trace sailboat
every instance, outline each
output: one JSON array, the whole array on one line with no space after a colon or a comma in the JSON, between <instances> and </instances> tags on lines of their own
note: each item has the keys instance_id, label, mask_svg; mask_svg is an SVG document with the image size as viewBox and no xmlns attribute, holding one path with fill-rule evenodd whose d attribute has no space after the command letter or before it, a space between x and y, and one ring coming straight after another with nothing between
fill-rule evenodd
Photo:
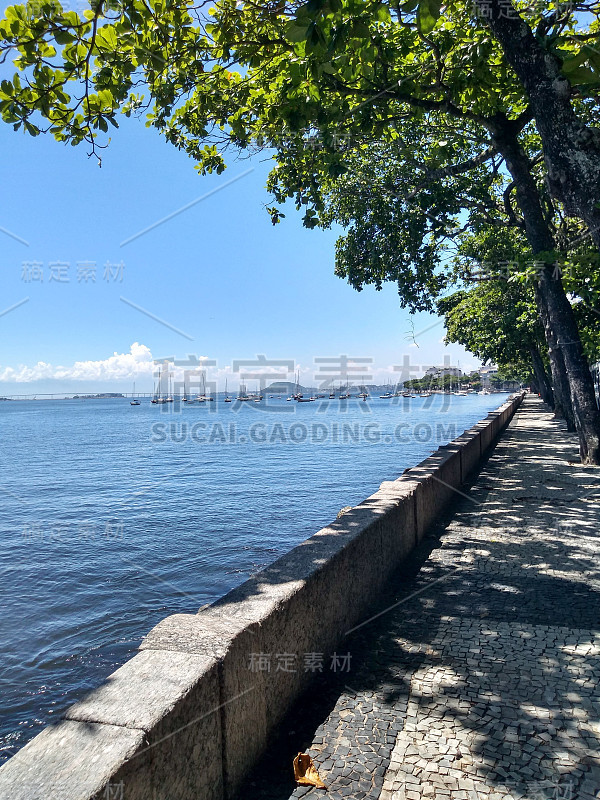
<instances>
[{"instance_id":1,"label":"sailboat","mask_svg":"<svg viewBox=\"0 0 600 800\"><path fill-rule=\"evenodd\" d=\"M247 393L246 385L240 383L239 393L237 399L239 401L248 401L252 398L250 398Z\"/></svg>"},{"instance_id":2,"label":"sailboat","mask_svg":"<svg viewBox=\"0 0 600 800\"><path fill-rule=\"evenodd\" d=\"M136 406L142 405L139 399L135 397L135 383L134 381L133 387L132 400L129 405Z\"/></svg>"},{"instance_id":3,"label":"sailboat","mask_svg":"<svg viewBox=\"0 0 600 800\"><path fill-rule=\"evenodd\" d=\"M157 384L155 388L155 393L154 397L151 402L154 403L163 404L167 401L162 395L162 368L159 367L159 374Z\"/></svg>"},{"instance_id":4,"label":"sailboat","mask_svg":"<svg viewBox=\"0 0 600 800\"><path fill-rule=\"evenodd\" d=\"M433 375L431 375L429 384L429 388L424 391L420 393L420 396L425 398L433 396L432 395L432 390L431 392L432 387Z\"/></svg>"},{"instance_id":5,"label":"sailboat","mask_svg":"<svg viewBox=\"0 0 600 800\"><path fill-rule=\"evenodd\" d=\"M157 386L156 381L153 388L153 396L151 400L151 404L156 404L158 401L157 394Z\"/></svg>"},{"instance_id":6,"label":"sailboat","mask_svg":"<svg viewBox=\"0 0 600 800\"><path fill-rule=\"evenodd\" d=\"M174 402L174 399L172 395L172 386L171 375L172 374L168 373L168 395L165 399L165 402Z\"/></svg>"},{"instance_id":7,"label":"sailboat","mask_svg":"<svg viewBox=\"0 0 600 800\"><path fill-rule=\"evenodd\" d=\"M188 396L189 390L189 381L187 387L186 384L185 372L184 374L183 397L180 399L188 405L192 404L195 402L192 396Z\"/></svg>"},{"instance_id":8,"label":"sailboat","mask_svg":"<svg viewBox=\"0 0 600 800\"><path fill-rule=\"evenodd\" d=\"M296 385L296 389L295 398L297 402L311 402L314 398L304 398L300 392L299 375L299 369L297 373Z\"/></svg>"},{"instance_id":9,"label":"sailboat","mask_svg":"<svg viewBox=\"0 0 600 800\"><path fill-rule=\"evenodd\" d=\"M201 391L196 398L199 403L215 401L213 397L206 394L206 373L202 371Z\"/></svg>"},{"instance_id":10,"label":"sailboat","mask_svg":"<svg viewBox=\"0 0 600 800\"><path fill-rule=\"evenodd\" d=\"M467 396L467 392L463 390L462 391L461 384L460 376L461 375L457 376L458 380L458 386L457 391L454 391L454 395L461 396ZM460 370L460 362L458 362L459 368L459 372Z\"/></svg>"},{"instance_id":11,"label":"sailboat","mask_svg":"<svg viewBox=\"0 0 600 800\"><path fill-rule=\"evenodd\" d=\"M233 401L232 400L228 395L227 380L226 378L225 395L224 402L226 403L230 403Z\"/></svg>"},{"instance_id":12,"label":"sailboat","mask_svg":"<svg viewBox=\"0 0 600 800\"><path fill-rule=\"evenodd\" d=\"M298 400L302 399L303 395L300 393L299 388L299 370L297 370L296 375L296 380L295 391L293 395L292 394L293 399Z\"/></svg>"}]
</instances>

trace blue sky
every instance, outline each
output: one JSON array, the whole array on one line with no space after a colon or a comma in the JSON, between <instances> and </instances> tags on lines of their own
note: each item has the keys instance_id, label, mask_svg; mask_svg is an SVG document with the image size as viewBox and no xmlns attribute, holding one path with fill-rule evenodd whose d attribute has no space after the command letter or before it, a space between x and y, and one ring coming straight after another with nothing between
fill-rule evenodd
<instances>
[{"instance_id":1,"label":"blue sky","mask_svg":"<svg viewBox=\"0 0 600 800\"><path fill-rule=\"evenodd\" d=\"M314 358L331 356L372 357L372 380L383 383L396 377L392 369L407 355L415 367L460 360L462 369L476 368L478 362L457 345L443 346L443 328L440 324L418 337L419 348L409 345L410 314L400 309L395 286L358 293L333 274L336 232L307 231L291 205L282 224L273 227L264 206L270 200L264 187L270 164L263 157L236 161L232 156L225 174L199 177L191 160L137 120L123 119L98 167L96 159L88 159L84 147L63 146L47 136L31 137L0 123L1 173L0 227L22 239L23 243L0 231L3 293L0 312L23 303L0 317L0 394L85 391L128 390L136 378L139 390L151 390L153 358L194 354L218 361L212 372L221 384L229 373L229 387L237 386L238 376L231 373L232 361L264 354L270 359L294 359L305 385L315 376ZM213 194L123 246L122 242L215 189ZM414 330L420 331L434 324L437 318L421 313L414 317ZM134 305L167 323L163 324Z\"/></svg>"}]
</instances>

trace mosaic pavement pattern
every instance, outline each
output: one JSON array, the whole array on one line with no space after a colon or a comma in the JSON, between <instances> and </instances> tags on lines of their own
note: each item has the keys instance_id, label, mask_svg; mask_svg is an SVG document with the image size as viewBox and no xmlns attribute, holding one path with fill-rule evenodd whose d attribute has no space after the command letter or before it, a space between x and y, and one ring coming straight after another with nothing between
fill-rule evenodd
<instances>
[{"instance_id":1,"label":"mosaic pavement pattern","mask_svg":"<svg viewBox=\"0 0 600 800\"><path fill-rule=\"evenodd\" d=\"M326 669L290 712L240 797L279 800L316 797L394 800L592 800L600 795L600 469L578 465L576 441L536 398L528 397L475 481L383 591L379 608L339 646L338 652L351 653L350 671L332 673ZM329 791L294 786L291 762L298 751L309 752Z\"/></svg>"}]
</instances>

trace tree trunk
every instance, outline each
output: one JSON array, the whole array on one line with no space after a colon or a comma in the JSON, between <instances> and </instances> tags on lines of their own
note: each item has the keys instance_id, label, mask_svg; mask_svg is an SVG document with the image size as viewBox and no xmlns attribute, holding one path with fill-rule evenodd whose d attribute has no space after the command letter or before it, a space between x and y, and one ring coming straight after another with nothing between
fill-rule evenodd
<instances>
[{"instance_id":1,"label":"tree trunk","mask_svg":"<svg viewBox=\"0 0 600 800\"><path fill-rule=\"evenodd\" d=\"M580 455L583 463L600 464L600 414L596 401L592 377L582 346L574 314L563 287L560 274L556 273L553 265L547 263L540 268L540 278L536 288L536 296L541 320L547 313L546 339L553 358L557 349L562 354L570 389L570 393L579 440ZM498 114L490 127L494 143L504 159L515 184L518 204L524 219L527 239L534 255L554 251L554 242L551 232L542 212L538 190L531 173L528 160L518 143L516 128L504 115Z\"/></svg>"},{"instance_id":2,"label":"tree trunk","mask_svg":"<svg viewBox=\"0 0 600 800\"><path fill-rule=\"evenodd\" d=\"M554 408L554 398L551 386L544 366L543 361L537 346L533 345L530 348L533 370L538 390L543 400L550 408Z\"/></svg>"},{"instance_id":3,"label":"tree trunk","mask_svg":"<svg viewBox=\"0 0 600 800\"><path fill-rule=\"evenodd\" d=\"M572 308L565 293L560 278L554 278L554 269L550 266L545 269L539 285L540 292L545 299L552 328L557 340L554 346L562 355L570 384L574 415L580 441L580 454L583 463L600 464L600 415L596 401L591 371L584 354Z\"/></svg>"},{"instance_id":4,"label":"tree trunk","mask_svg":"<svg viewBox=\"0 0 600 800\"><path fill-rule=\"evenodd\" d=\"M549 347L549 357L552 379L554 395L559 416L565 420L568 431L573 432L577 431L577 427L575 417L567 371L561 349L556 344L556 340L552 331L552 338L555 343Z\"/></svg>"},{"instance_id":5,"label":"tree trunk","mask_svg":"<svg viewBox=\"0 0 600 800\"><path fill-rule=\"evenodd\" d=\"M547 306L538 285L535 289L536 300L548 345L548 351L555 403L555 415L566 420L567 430L572 432L577 430L568 376L561 349L557 345L557 340L551 325Z\"/></svg>"},{"instance_id":6,"label":"tree trunk","mask_svg":"<svg viewBox=\"0 0 600 800\"><path fill-rule=\"evenodd\" d=\"M490 0L480 0L476 0L486 15L486 21L512 67L525 89L542 143L550 192L563 205L568 216L578 217L586 223L593 241L600 249L600 129L586 125L576 116L571 103L572 90L569 82L560 72L561 64L558 58L547 50L512 5L505 0Z\"/></svg>"}]
</instances>

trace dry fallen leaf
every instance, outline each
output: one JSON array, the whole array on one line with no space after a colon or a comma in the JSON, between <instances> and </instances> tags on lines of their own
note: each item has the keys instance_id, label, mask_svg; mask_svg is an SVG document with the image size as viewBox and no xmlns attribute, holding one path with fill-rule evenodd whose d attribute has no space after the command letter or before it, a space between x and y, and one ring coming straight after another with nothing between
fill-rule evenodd
<instances>
[{"instance_id":1,"label":"dry fallen leaf","mask_svg":"<svg viewBox=\"0 0 600 800\"><path fill-rule=\"evenodd\" d=\"M304 786L312 786L325 789L327 788L321 779L309 755L304 753L299 753L295 758L293 763L294 771L294 777L297 784Z\"/></svg>"}]
</instances>

